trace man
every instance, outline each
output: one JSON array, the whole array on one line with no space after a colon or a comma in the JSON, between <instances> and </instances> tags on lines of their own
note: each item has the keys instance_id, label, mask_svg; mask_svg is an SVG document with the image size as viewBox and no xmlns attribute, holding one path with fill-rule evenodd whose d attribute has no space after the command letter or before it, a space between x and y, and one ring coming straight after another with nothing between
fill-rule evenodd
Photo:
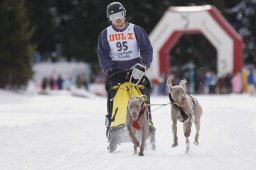
<instances>
[{"instance_id":1,"label":"man","mask_svg":"<svg viewBox=\"0 0 256 170\"><path fill-rule=\"evenodd\" d=\"M111 72L120 70L129 69L136 64L140 63L148 68L149 68L152 61L152 56L153 50L147 34L142 28L126 21L125 17L126 15L126 10L120 2L113 2L107 6L107 16L112 25L111 25L102 31L99 36L98 43L98 56L100 64L102 71L109 75Z\"/></svg>"},{"instance_id":2,"label":"man","mask_svg":"<svg viewBox=\"0 0 256 170\"><path fill-rule=\"evenodd\" d=\"M126 11L123 5L119 2L113 2L107 6L107 17L111 24L111 25L103 30L100 34L98 40L98 48L97 50L100 66L103 72L107 75L107 80L110 75L119 71L126 70L130 69L137 64L142 64L147 70L150 66L152 61L152 56L153 50L149 39L147 34L144 29L134 24L130 23L126 21ZM108 115L111 115L112 110L109 91L108 94ZM108 81L106 81L106 88L108 84ZM145 94L149 97L149 93ZM151 120L151 114L150 117L150 122Z\"/></svg>"}]
</instances>

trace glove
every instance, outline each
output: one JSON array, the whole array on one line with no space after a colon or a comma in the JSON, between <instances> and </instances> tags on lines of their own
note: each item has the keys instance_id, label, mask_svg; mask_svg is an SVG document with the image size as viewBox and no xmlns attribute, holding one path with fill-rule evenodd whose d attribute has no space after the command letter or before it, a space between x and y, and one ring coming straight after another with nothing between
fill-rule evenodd
<instances>
[{"instance_id":1,"label":"glove","mask_svg":"<svg viewBox=\"0 0 256 170\"><path fill-rule=\"evenodd\" d=\"M140 70L141 71L146 72L147 68L147 67L139 63L135 64L135 65L131 67L131 71L132 70L135 68Z\"/></svg>"},{"instance_id":2,"label":"glove","mask_svg":"<svg viewBox=\"0 0 256 170\"><path fill-rule=\"evenodd\" d=\"M114 68L110 67L106 69L106 75L112 74L110 73L114 70L112 69Z\"/></svg>"},{"instance_id":3,"label":"glove","mask_svg":"<svg viewBox=\"0 0 256 170\"><path fill-rule=\"evenodd\" d=\"M132 77L136 79L141 79L141 78L144 74L145 76L146 68L144 65L137 63L139 64L135 64L131 69L132 69Z\"/></svg>"}]
</instances>

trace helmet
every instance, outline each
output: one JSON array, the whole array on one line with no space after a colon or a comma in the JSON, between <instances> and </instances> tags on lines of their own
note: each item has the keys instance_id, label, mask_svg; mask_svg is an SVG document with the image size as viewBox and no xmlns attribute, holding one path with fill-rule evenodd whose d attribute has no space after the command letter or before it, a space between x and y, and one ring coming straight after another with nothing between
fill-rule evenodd
<instances>
[{"instance_id":1,"label":"helmet","mask_svg":"<svg viewBox=\"0 0 256 170\"><path fill-rule=\"evenodd\" d=\"M119 2L114 2L110 4L107 6L107 17L108 19L110 15L120 12L123 12L125 17L126 13L126 10L123 5Z\"/></svg>"}]
</instances>

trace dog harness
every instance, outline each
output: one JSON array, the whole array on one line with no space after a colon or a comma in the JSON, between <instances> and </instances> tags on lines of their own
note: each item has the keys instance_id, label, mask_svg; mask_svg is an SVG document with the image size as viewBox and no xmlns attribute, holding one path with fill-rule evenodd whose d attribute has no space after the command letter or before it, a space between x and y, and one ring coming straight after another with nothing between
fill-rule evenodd
<instances>
[{"instance_id":1,"label":"dog harness","mask_svg":"<svg viewBox=\"0 0 256 170\"><path fill-rule=\"evenodd\" d=\"M180 107L177 103L172 97L170 93L169 94L169 98L173 107L180 111L181 115L183 119L181 122L185 122L189 117L188 114L186 114L182 107ZM195 103L193 99L194 105ZM190 97L192 98L191 95Z\"/></svg>"},{"instance_id":2,"label":"dog harness","mask_svg":"<svg viewBox=\"0 0 256 170\"><path fill-rule=\"evenodd\" d=\"M133 123L133 127L137 130L141 130L141 128L138 122L139 117L144 113L146 108L145 107L143 104L142 107L138 117L137 120L136 119Z\"/></svg>"},{"instance_id":3,"label":"dog harness","mask_svg":"<svg viewBox=\"0 0 256 170\"><path fill-rule=\"evenodd\" d=\"M191 99L194 105L193 109L193 111L196 105L194 98L190 95L188 95Z\"/></svg>"}]
</instances>

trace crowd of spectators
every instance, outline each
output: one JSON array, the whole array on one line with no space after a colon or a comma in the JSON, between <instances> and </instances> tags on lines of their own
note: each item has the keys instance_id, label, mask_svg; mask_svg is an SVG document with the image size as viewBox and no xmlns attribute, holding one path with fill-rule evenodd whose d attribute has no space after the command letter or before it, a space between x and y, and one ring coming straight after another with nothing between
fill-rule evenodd
<instances>
[{"instance_id":1,"label":"crowd of spectators","mask_svg":"<svg viewBox=\"0 0 256 170\"><path fill-rule=\"evenodd\" d=\"M251 96L256 95L256 70L250 69L249 71L245 71L239 72L232 74L227 74L224 76L218 77L215 72L211 71L207 72L204 74L196 74L194 78L194 84L192 92L190 86L191 80L188 78L186 78L187 82L187 87L188 93L193 94L212 94L210 95L219 94L234 94L249 93ZM78 75L71 76L67 78L63 78L61 75L55 76L44 77L41 83L41 88L44 92L44 90L70 90L71 87L82 88L88 90L90 84L104 84L105 79L104 75L100 75L96 76L96 75L91 76L90 82L86 81L83 76L78 74ZM168 95L168 90L166 86L166 82L167 78L166 76L162 76L157 80L152 80L153 94L156 95ZM176 77L175 75L171 75L174 85L178 84L182 78Z\"/></svg>"},{"instance_id":2,"label":"crowd of spectators","mask_svg":"<svg viewBox=\"0 0 256 170\"><path fill-rule=\"evenodd\" d=\"M71 76L68 78L64 78L60 75L56 76L58 77L53 76L45 77L43 78L40 86L42 91L53 90L69 90L73 87L78 88L83 88L88 89L89 83L89 82L84 79L82 75L79 75Z\"/></svg>"},{"instance_id":3,"label":"crowd of spectators","mask_svg":"<svg viewBox=\"0 0 256 170\"><path fill-rule=\"evenodd\" d=\"M187 88L189 93L200 94L229 94L233 93L234 94L249 93L251 96L256 95L255 89L256 87L256 69L247 69L249 70L244 70L240 72L234 73L235 74L230 73L223 76L217 76L216 72L210 71L209 71L205 73L197 73L193 78L193 82L188 78L186 76L185 78L187 81ZM167 77L163 76L162 76L157 80L152 81L154 94L161 95L165 95L169 92L165 85ZM184 79L174 75L171 75L171 76L173 80L173 84L175 85L179 84L180 80ZM190 83L193 83L193 87L191 91L190 87Z\"/></svg>"}]
</instances>

